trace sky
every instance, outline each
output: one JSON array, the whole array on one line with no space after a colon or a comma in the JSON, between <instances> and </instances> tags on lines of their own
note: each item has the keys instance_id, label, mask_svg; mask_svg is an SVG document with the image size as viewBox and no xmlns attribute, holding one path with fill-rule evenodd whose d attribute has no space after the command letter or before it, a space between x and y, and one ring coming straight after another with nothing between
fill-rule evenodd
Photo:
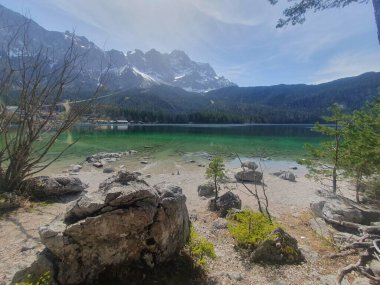
<instances>
[{"instance_id":1,"label":"sky","mask_svg":"<svg viewBox=\"0 0 380 285\"><path fill-rule=\"evenodd\" d=\"M305 24L276 29L277 20L282 16L282 10L288 6L287 0L280 0L279 5L273 6L266 0L0 0L0 4L15 11L29 16L44 28L57 31L74 31L79 35L85 36L103 49L116 49L125 52L137 49L147 51L154 48L162 52L170 52L175 49L184 50L194 61L210 63L217 73L242 86L255 86L304 83L315 84L355 75L370 71L380 71L380 46L377 40L377 33L372 4L354 4L342 9L333 9L315 13L308 13Z\"/></svg>"}]
</instances>

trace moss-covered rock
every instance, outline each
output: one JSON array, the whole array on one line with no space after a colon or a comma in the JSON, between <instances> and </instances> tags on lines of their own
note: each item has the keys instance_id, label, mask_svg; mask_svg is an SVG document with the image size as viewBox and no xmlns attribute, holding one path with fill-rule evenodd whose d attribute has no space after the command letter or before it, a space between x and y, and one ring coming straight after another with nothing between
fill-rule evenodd
<instances>
[{"instance_id":1,"label":"moss-covered rock","mask_svg":"<svg viewBox=\"0 0 380 285\"><path fill-rule=\"evenodd\" d=\"M254 262L258 262L280 264L290 264L299 263L305 260L305 259L298 247L298 241L283 230L283 229L278 227L270 233L270 238L259 244L253 251L251 255L251 260Z\"/></svg>"}]
</instances>

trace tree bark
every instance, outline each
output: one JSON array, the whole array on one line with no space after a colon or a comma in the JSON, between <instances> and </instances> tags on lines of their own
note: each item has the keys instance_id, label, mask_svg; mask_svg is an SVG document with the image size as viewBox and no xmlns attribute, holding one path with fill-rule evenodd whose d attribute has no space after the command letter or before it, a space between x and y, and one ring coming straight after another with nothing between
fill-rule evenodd
<instances>
[{"instance_id":1,"label":"tree bark","mask_svg":"<svg viewBox=\"0 0 380 285\"><path fill-rule=\"evenodd\" d=\"M378 41L380 45L380 0L372 0L373 4L375 17L377 27L378 37Z\"/></svg>"}]
</instances>

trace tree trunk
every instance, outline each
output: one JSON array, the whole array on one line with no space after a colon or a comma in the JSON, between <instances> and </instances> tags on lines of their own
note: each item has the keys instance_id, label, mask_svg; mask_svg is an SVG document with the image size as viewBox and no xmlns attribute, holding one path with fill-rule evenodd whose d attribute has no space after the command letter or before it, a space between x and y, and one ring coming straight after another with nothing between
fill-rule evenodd
<instances>
[{"instance_id":1,"label":"tree trunk","mask_svg":"<svg viewBox=\"0 0 380 285\"><path fill-rule=\"evenodd\" d=\"M335 121L335 153L333 171L332 175L333 189L333 194L336 194L337 188L337 172L339 156L340 146L340 135L338 132L339 126L338 121Z\"/></svg>"},{"instance_id":2,"label":"tree trunk","mask_svg":"<svg viewBox=\"0 0 380 285\"><path fill-rule=\"evenodd\" d=\"M214 180L215 194L215 206L218 198L218 192L217 183L217 179L215 176Z\"/></svg>"},{"instance_id":3,"label":"tree trunk","mask_svg":"<svg viewBox=\"0 0 380 285\"><path fill-rule=\"evenodd\" d=\"M336 194L337 190L337 170L335 166L333 169L332 178L333 182L332 180L333 186L333 194Z\"/></svg>"},{"instance_id":4,"label":"tree trunk","mask_svg":"<svg viewBox=\"0 0 380 285\"><path fill-rule=\"evenodd\" d=\"M380 45L380 0L372 0L373 4L375 17L377 27L378 37L378 41Z\"/></svg>"},{"instance_id":5,"label":"tree trunk","mask_svg":"<svg viewBox=\"0 0 380 285\"><path fill-rule=\"evenodd\" d=\"M360 203L360 199L359 194L361 186L362 176L360 172L357 174L355 186L356 198L356 202L359 203Z\"/></svg>"}]
</instances>

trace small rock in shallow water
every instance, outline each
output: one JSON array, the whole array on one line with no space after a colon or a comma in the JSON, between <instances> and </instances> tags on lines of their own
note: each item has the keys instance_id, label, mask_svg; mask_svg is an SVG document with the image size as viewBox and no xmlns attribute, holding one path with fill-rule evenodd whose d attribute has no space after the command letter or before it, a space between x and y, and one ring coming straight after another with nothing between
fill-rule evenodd
<instances>
[{"instance_id":1,"label":"small rock in shallow water","mask_svg":"<svg viewBox=\"0 0 380 285\"><path fill-rule=\"evenodd\" d=\"M140 161L141 164L148 164L148 161L147 161L143 160L145 161Z\"/></svg>"}]
</instances>

